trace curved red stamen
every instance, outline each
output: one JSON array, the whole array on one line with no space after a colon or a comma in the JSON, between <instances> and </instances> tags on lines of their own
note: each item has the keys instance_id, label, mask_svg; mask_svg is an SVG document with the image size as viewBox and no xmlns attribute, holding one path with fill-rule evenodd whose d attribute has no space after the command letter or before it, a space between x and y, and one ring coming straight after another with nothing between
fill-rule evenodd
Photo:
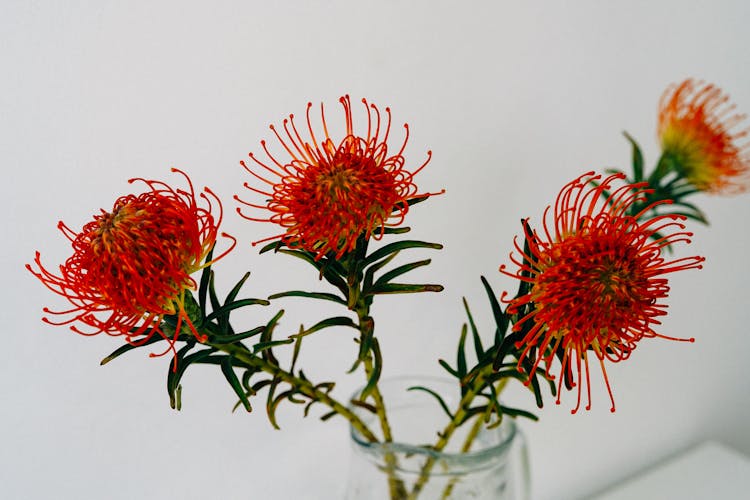
<instances>
[{"instance_id":1,"label":"curved red stamen","mask_svg":"<svg viewBox=\"0 0 750 500\"><path fill-rule=\"evenodd\" d=\"M554 353L561 349L563 354L558 376L570 373L577 388L578 397L574 412L580 407L582 391L586 385L587 410L591 404L588 357L591 352L599 360L613 409L614 401L603 361L618 362L627 358L642 338L659 338L679 340L656 333L653 328L659 324L658 318L666 314L664 299L668 296L669 286L665 276L672 272L700 268L704 259L698 256L667 260L662 252L665 246L688 241L690 235L678 221L684 218L672 214L656 215L644 220L626 215L633 204L642 202L643 184L637 184L614 188L613 183L622 179L620 175L608 176L596 187L590 183L602 177L589 173L567 184L557 197L554 207L545 209L541 236L524 224L524 235L529 248L525 251L518 238L514 239L515 251L510 258L517 270L511 271L503 264L499 272L531 284L529 293L509 300L506 292L501 297L512 315L530 305L530 312L516 321L513 328L516 332L528 327L528 332L518 344L521 349L519 364L532 352L536 353L532 365L532 376L543 361L549 372ZM601 195L606 192L611 193L606 199Z\"/></svg>"}]
</instances>

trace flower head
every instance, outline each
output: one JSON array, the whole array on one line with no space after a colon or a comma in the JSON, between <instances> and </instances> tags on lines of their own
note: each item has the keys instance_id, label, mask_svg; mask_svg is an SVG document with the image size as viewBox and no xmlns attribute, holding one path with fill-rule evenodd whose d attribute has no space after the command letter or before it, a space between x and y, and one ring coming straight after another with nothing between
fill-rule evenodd
<instances>
[{"instance_id":1,"label":"flower head","mask_svg":"<svg viewBox=\"0 0 750 500\"><path fill-rule=\"evenodd\" d=\"M664 154L672 160L677 173L699 190L716 193L727 193L743 191L747 188L747 175L750 171L750 144L745 140L750 129L732 130L745 119L745 115L735 113L735 106L728 103L728 98L718 87L689 79L679 84L669 87L662 97L659 106L658 134Z\"/></svg>"},{"instance_id":2,"label":"flower head","mask_svg":"<svg viewBox=\"0 0 750 500\"><path fill-rule=\"evenodd\" d=\"M622 174L612 175L593 188L591 183L602 178L590 172L566 185L560 193L550 218L550 207L545 211L542 232L532 231L525 223L526 252L516 239L515 246L521 257L510 256L518 268L513 274L500 267L501 272L528 283L528 291L510 301L508 312L519 316L512 329L523 334L516 346L522 349L518 367L529 356L533 357L532 374L543 361L549 377L550 366L556 354L561 361L558 384L558 405L564 376L578 386L578 401L573 413L580 407L582 384L585 377L588 396L587 410L591 401L589 377L590 363L595 358L600 365L614 411L615 405L604 362L617 362L627 358L641 339L657 337L678 340L658 334L654 330L667 306L663 302L669 291L667 275L676 271L701 267L702 257L690 257L667 261L662 254L665 246L688 241L691 233L684 232L683 217L676 215L645 216L653 206L648 206L635 216L627 216L632 204L641 202L646 193L642 184L613 187L613 180L625 178Z\"/></svg>"},{"instance_id":3,"label":"flower head","mask_svg":"<svg viewBox=\"0 0 750 500\"><path fill-rule=\"evenodd\" d=\"M271 212L267 217L257 218L239 214L250 220L272 222L281 226L285 232L253 243L280 238L283 243L312 252L319 258L332 251L337 259L353 250L359 236L381 238L384 227L399 226L408 211L410 201L431 195L427 193L419 193L414 178L430 160L431 151L423 164L411 171L406 168L403 154L409 135L408 125L404 124L405 138L396 151L389 149L391 118L390 108L385 108L385 120L375 105L362 100L367 114L367 128L364 134L356 134L349 95L338 99L343 107L345 131L343 139L336 143L329 134L324 108L321 103L322 135L317 135L313 128L311 115L312 103L308 103L306 114L307 137L303 138L294 121L294 114L283 121L283 133L270 126L284 152L283 157L272 153L262 140L261 145L268 159L263 162L250 152L251 164L240 163L261 185L256 188L245 182L246 189L265 197L265 204L260 205L235 198L246 206Z\"/></svg>"},{"instance_id":4,"label":"flower head","mask_svg":"<svg viewBox=\"0 0 750 500\"><path fill-rule=\"evenodd\" d=\"M150 189L140 195L130 194L117 198L111 212L101 211L77 233L62 222L58 224L60 231L72 242L73 254L59 268L59 275L43 267L38 251L34 260L35 268L28 264L27 268L48 288L68 300L73 307L63 311L43 310L48 314L62 319L43 318L46 322L57 325L69 325L73 331L85 335L104 333L115 336L124 335L127 341L135 345L144 343L157 333L169 341L170 346L164 353L171 351L183 325L187 325L194 335L202 340L185 309L185 294L197 287L191 274L210 264L203 262L216 242L221 216L221 202L207 187L200 195L208 204L207 208L199 208L190 178L180 170L171 169L185 176L190 190L175 189L159 181L131 178L130 183L140 181ZM171 336L163 330L162 321L167 316L174 316L177 323ZM212 215L212 200L216 202L219 210L218 216ZM221 258L233 248L234 241L229 249L214 260Z\"/></svg>"}]
</instances>

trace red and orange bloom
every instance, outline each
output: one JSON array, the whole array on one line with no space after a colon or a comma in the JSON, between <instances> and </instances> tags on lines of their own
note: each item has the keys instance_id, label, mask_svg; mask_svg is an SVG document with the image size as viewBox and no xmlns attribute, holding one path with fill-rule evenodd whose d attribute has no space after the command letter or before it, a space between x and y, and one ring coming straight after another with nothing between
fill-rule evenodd
<instances>
[{"instance_id":1,"label":"red and orange bloom","mask_svg":"<svg viewBox=\"0 0 750 500\"><path fill-rule=\"evenodd\" d=\"M729 97L713 85L689 79L679 84L669 87L662 97L659 106L658 134L664 155L670 158L678 174L699 190L715 193L732 193L746 190L750 163L750 144L747 140L749 128L735 129L745 120L745 115L736 113L734 105L729 103Z\"/></svg>"},{"instance_id":2,"label":"red and orange bloom","mask_svg":"<svg viewBox=\"0 0 750 500\"><path fill-rule=\"evenodd\" d=\"M362 99L367 115L367 128L364 134L356 135L349 95L339 99L344 111L344 138L336 143L329 133L323 103L320 107L322 134L314 131L311 117L312 103L308 103L306 113L306 139L295 124L293 114L283 121L283 133L270 126L282 149L284 158L271 152L263 140L261 145L268 160L262 161L250 152L251 165L239 162L260 183L257 187L244 183L247 189L266 198L262 205L234 198L246 206L270 212L267 217L251 217L239 212L247 220L277 223L284 229L283 233L253 243L279 239L286 245L314 253L318 259L331 252L337 259L354 249L358 238L382 237L384 228L400 225L409 209L409 201L431 194L419 192L413 178L429 163L431 155L429 151L423 164L410 172L405 166L404 150L409 136L409 127L405 124L405 137L397 151L389 150L388 142L391 131L391 111L385 107L385 119L377 106Z\"/></svg>"},{"instance_id":3,"label":"red and orange bloom","mask_svg":"<svg viewBox=\"0 0 750 500\"><path fill-rule=\"evenodd\" d=\"M559 194L552 215L549 206L544 213L542 231L533 231L524 223L528 253L516 239L515 246L520 256L510 255L518 270L510 274L503 265L500 272L529 283L529 292L509 301L508 313L520 315L512 330L525 333L517 345L521 352L518 368L528 356L534 356L530 376L544 363L547 376L553 378L550 369L556 355L561 359L557 403L560 403L563 379L567 376L577 386L578 398L573 414L580 408L582 385L587 385L587 411L591 407L590 364L596 359L601 368L614 412L615 405L604 362L617 362L628 358L641 339L658 337L673 340L694 340L668 337L656 333L653 328L660 324L659 317L666 314L664 301L669 291L667 275L672 272L702 267L702 256L667 260L662 253L666 246L688 241L692 233L684 232L683 216L667 215L648 216L653 203L634 216L627 215L633 204L642 203L647 193L645 183L612 187L615 180L625 178L622 174L609 176L596 187L591 182L601 179L590 172L567 184Z\"/></svg>"},{"instance_id":4,"label":"red and orange bloom","mask_svg":"<svg viewBox=\"0 0 750 500\"><path fill-rule=\"evenodd\" d=\"M143 344L157 333L169 341L169 347L163 354L174 350L174 343L185 324L200 341L205 339L196 329L185 307L186 295L196 288L196 282L190 275L211 263L204 261L216 242L222 217L221 203L214 193L207 188L199 195L207 204L206 208L199 207L191 181L183 171L172 169L185 177L189 187L187 191L173 188L162 182L142 179L130 179L130 183L140 181L150 189L140 195L130 194L117 199L111 212L101 211L77 233L60 221L57 228L72 242L73 255L67 259L56 274L43 266L38 251L34 260L35 266L25 265L47 288L67 299L73 307L60 311L44 310L46 314L59 319L43 318L46 322L56 325L69 325L73 331L85 335L104 333L115 336L123 335L133 345ZM164 332L162 321L166 316L176 316L174 332ZM232 240L230 248L212 261L225 256L236 245L232 237L221 233ZM215 202L219 214L212 214Z\"/></svg>"}]
</instances>

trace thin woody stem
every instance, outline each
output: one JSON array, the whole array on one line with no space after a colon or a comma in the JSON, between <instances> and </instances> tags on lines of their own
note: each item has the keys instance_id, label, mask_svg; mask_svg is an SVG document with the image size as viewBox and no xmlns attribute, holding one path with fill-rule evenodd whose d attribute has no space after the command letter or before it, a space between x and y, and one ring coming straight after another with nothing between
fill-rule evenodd
<instances>
[{"instance_id":1,"label":"thin woody stem","mask_svg":"<svg viewBox=\"0 0 750 500\"><path fill-rule=\"evenodd\" d=\"M383 434L383 441L388 442L393 441L392 433L383 398L378 386L376 382L369 395L373 398L375 404L376 414L379 420ZM373 335L374 324L372 319L368 316L364 315L360 318L359 324L361 332L362 338ZM363 362L367 381L373 376L374 368L372 353L368 352Z\"/></svg>"},{"instance_id":2,"label":"thin woody stem","mask_svg":"<svg viewBox=\"0 0 750 500\"><path fill-rule=\"evenodd\" d=\"M484 414L477 416L470 430L464 440L461 450L462 453L469 453L474 441L482 428L487 422L487 420L491 414L492 408L489 404ZM449 498L458 479L457 477L454 477L445 488L442 495L442 500L445 500ZM501 392L505 385L508 379L504 379L498 384L497 393Z\"/></svg>"},{"instance_id":3,"label":"thin woody stem","mask_svg":"<svg viewBox=\"0 0 750 500\"><path fill-rule=\"evenodd\" d=\"M232 356L248 367L258 368L280 380L291 385L310 398L326 405L338 414L347 419L355 430L363 436L368 442L377 442L378 438L352 410L332 397L324 391L314 386L310 381L301 378L260 357L253 354L244 348L234 344L208 344L213 347Z\"/></svg>"},{"instance_id":4,"label":"thin woody stem","mask_svg":"<svg viewBox=\"0 0 750 500\"><path fill-rule=\"evenodd\" d=\"M368 382L375 376L375 369L373 356L376 352L377 346L374 336L374 320L370 315L370 302L363 294L359 262L367 253L367 239L363 238L358 242L356 250L350 254L347 265L348 269L347 283L348 289L348 308L357 314L361 346L366 342L371 346L361 355L366 378ZM387 443L393 441L392 433L386 410L385 404L376 379L374 384L369 391L369 395L373 400L375 410L383 436L383 441ZM396 456L392 453L387 451L384 457L388 479L390 497L394 500L401 499L406 496L406 489L403 482L397 476L395 471L398 465Z\"/></svg>"},{"instance_id":5,"label":"thin woody stem","mask_svg":"<svg viewBox=\"0 0 750 500\"><path fill-rule=\"evenodd\" d=\"M378 418L383 436L383 441L387 443L393 441L392 433L387 414L384 400L376 382L368 395L372 397L374 404L375 412ZM395 471L398 465L396 456L390 452L386 452L384 457L388 479L390 495L393 500L405 498L406 490L403 482L396 476ZM361 304L357 311L361 336L360 341L363 342L365 338L373 336L374 322L369 315L369 308L366 304ZM372 354L371 350L367 352L363 361L366 377L368 382L373 375L374 369Z\"/></svg>"},{"instance_id":6,"label":"thin woody stem","mask_svg":"<svg viewBox=\"0 0 750 500\"><path fill-rule=\"evenodd\" d=\"M467 408L482 388L485 378L493 370L490 364L473 378L471 385L467 390L459 403L458 408L452 419L439 434L439 438L431 448L433 450L438 452L443 450L449 442L450 438L467 416ZM436 461L434 456L430 456L426 461L422 468L420 475L407 499L412 500L416 499L428 480Z\"/></svg>"}]
</instances>

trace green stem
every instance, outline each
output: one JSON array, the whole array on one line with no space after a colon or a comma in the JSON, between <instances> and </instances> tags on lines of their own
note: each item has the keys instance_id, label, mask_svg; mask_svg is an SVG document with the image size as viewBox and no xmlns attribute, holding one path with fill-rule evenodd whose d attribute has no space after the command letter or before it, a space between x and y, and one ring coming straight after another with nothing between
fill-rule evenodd
<instances>
[{"instance_id":1,"label":"green stem","mask_svg":"<svg viewBox=\"0 0 750 500\"><path fill-rule=\"evenodd\" d=\"M376 412L383 434L383 440L390 443L393 439L391 429L382 395L376 382L369 394L374 401L374 405ZM373 335L374 325L372 318L367 315L367 310L362 311L358 310L360 333L361 331L361 342L366 338L372 338ZM366 377L368 382L374 373L374 364L371 350L367 352L363 361Z\"/></svg>"},{"instance_id":2,"label":"green stem","mask_svg":"<svg viewBox=\"0 0 750 500\"><path fill-rule=\"evenodd\" d=\"M465 392L452 419L439 434L439 438L431 448L433 450L439 452L445 448L453 434L466 418L467 414L467 409L484 384L485 377L492 372L492 368L489 364L473 378L471 382L471 386ZM424 487L428 480L436 461L434 456L430 456L423 466L419 477L415 483L411 492L407 498L410 500L415 500ZM471 443L467 444L470 448Z\"/></svg>"},{"instance_id":3,"label":"green stem","mask_svg":"<svg viewBox=\"0 0 750 500\"><path fill-rule=\"evenodd\" d=\"M388 418L385 403L376 381L368 395L373 398L375 411L383 434L383 442L388 443L393 441L392 431ZM396 456L390 452L386 452L384 457L388 479L390 495L392 499L401 499L406 497L406 490L403 482L395 475L398 464ZM360 332L361 333L360 342L364 342L366 338L371 338L374 334L374 321L369 315L369 307L362 300L356 310L358 315ZM374 373L372 350L370 349L365 355L363 362L366 376L368 383Z\"/></svg>"},{"instance_id":4,"label":"green stem","mask_svg":"<svg viewBox=\"0 0 750 500\"><path fill-rule=\"evenodd\" d=\"M377 437L357 415L349 408L338 401L322 390L314 386L310 381L301 378L258 356L253 354L243 347L235 344L208 344L213 347L232 356L248 367L257 368L298 389L302 394L326 405L338 414L347 419L354 429L358 431L368 442L378 442Z\"/></svg>"},{"instance_id":5,"label":"green stem","mask_svg":"<svg viewBox=\"0 0 750 500\"><path fill-rule=\"evenodd\" d=\"M367 252L367 239L362 239L358 243L355 251L351 253L347 263L348 273L347 279L348 293L348 308L357 313L361 347L367 342L369 346L365 352L361 354L370 397L373 399L375 410L383 436L383 442L388 443L393 441L392 433L386 410L385 404L376 379L370 388L370 382L376 375L373 360L374 326L374 320L370 315L370 299L363 295L360 263ZM403 482L397 477L396 472L398 464L396 456L390 452L386 452L384 456L391 498L395 500L406 497L406 489Z\"/></svg>"},{"instance_id":6,"label":"green stem","mask_svg":"<svg viewBox=\"0 0 750 500\"><path fill-rule=\"evenodd\" d=\"M482 428L486 423L491 414L492 408L489 404L484 414L477 416L470 430L464 440L461 450L462 453L467 453L469 452L474 441ZM447 500L450 496L457 481L458 481L458 477L454 477L445 488L442 495L442 500ZM508 379L502 379L498 385L497 393L501 392Z\"/></svg>"}]
</instances>

